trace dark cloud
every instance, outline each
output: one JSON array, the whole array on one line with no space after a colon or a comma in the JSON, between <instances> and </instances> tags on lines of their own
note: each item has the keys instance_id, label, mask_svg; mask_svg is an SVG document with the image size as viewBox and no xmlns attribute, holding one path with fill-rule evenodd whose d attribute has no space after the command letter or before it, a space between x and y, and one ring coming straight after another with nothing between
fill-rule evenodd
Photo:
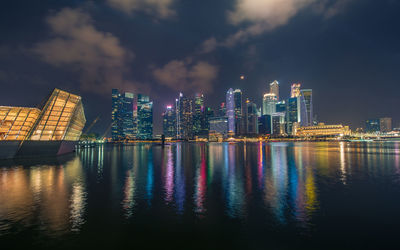
<instances>
[{"instance_id":1,"label":"dark cloud","mask_svg":"<svg viewBox=\"0 0 400 250\"><path fill-rule=\"evenodd\" d=\"M124 12L130 14L137 11L142 11L152 15L159 19L163 19L175 16L175 10L172 9L172 6L175 0L107 0L108 4L112 7L119 10Z\"/></svg>"}]
</instances>

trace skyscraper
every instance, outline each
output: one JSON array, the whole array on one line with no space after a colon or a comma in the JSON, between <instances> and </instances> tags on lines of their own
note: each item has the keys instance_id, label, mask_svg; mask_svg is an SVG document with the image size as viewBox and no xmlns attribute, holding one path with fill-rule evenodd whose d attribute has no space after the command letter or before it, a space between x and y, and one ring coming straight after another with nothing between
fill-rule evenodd
<instances>
[{"instance_id":1,"label":"skyscraper","mask_svg":"<svg viewBox=\"0 0 400 250\"><path fill-rule=\"evenodd\" d=\"M258 124L257 105L248 99L246 100L245 117L245 123L246 133L249 134L258 134Z\"/></svg>"},{"instance_id":2,"label":"skyscraper","mask_svg":"<svg viewBox=\"0 0 400 250\"><path fill-rule=\"evenodd\" d=\"M228 119L228 132L230 135L234 135L235 133L235 109L234 96L233 89L231 88L227 91L226 98L226 111Z\"/></svg>"},{"instance_id":3,"label":"skyscraper","mask_svg":"<svg viewBox=\"0 0 400 250\"><path fill-rule=\"evenodd\" d=\"M391 132L392 130L392 118L386 117L384 118L380 118L380 132L383 133Z\"/></svg>"},{"instance_id":4,"label":"skyscraper","mask_svg":"<svg viewBox=\"0 0 400 250\"><path fill-rule=\"evenodd\" d=\"M274 93L265 93L263 97L263 106L262 115L270 115L276 112L277 97L276 96Z\"/></svg>"},{"instance_id":5,"label":"skyscraper","mask_svg":"<svg viewBox=\"0 0 400 250\"><path fill-rule=\"evenodd\" d=\"M176 101L176 110L177 118L176 122L177 126L177 138L179 139L183 139L187 140L193 138L193 107L192 100L186 97L181 93L180 93L179 97Z\"/></svg>"},{"instance_id":6,"label":"skyscraper","mask_svg":"<svg viewBox=\"0 0 400 250\"><path fill-rule=\"evenodd\" d=\"M313 110L312 93L312 89L302 89L301 92L302 100L304 101L305 105L305 113L307 120L305 125L303 126L312 126L313 124Z\"/></svg>"},{"instance_id":7,"label":"skyscraper","mask_svg":"<svg viewBox=\"0 0 400 250\"><path fill-rule=\"evenodd\" d=\"M137 138L142 139L152 139L153 137L153 102L151 102L148 96L140 94L138 94L137 108L138 128Z\"/></svg>"},{"instance_id":8,"label":"skyscraper","mask_svg":"<svg viewBox=\"0 0 400 250\"><path fill-rule=\"evenodd\" d=\"M291 135L295 135L295 130L294 128L298 126L301 120L300 107L300 101L299 97L292 97L294 98L289 98L287 101L286 113L286 117L287 133Z\"/></svg>"},{"instance_id":9,"label":"skyscraper","mask_svg":"<svg viewBox=\"0 0 400 250\"><path fill-rule=\"evenodd\" d=\"M279 82L276 80L271 83L270 84L270 92L268 93L275 94L277 100L279 101Z\"/></svg>"},{"instance_id":10,"label":"skyscraper","mask_svg":"<svg viewBox=\"0 0 400 250\"><path fill-rule=\"evenodd\" d=\"M175 137L176 135L176 116L174 108L170 105L169 104L166 108L165 112L163 114L163 133L165 136L166 137Z\"/></svg>"},{"instance_id":11,"label":"skyscraper","mask_svg":"<svg viewBox=\"0 0 400 250\"><path fill-rule=\"evenodd\" d=\"M204 96L201 94L196 94L195 97L194 105L193 124L193 133L195 136L206 135L205 132L205 113L204 100Z\"/></svg>"},{"instance_id":12,"label":"skyscraper","mask_svg":"<svg viewBox=\"0 0 400 250\"><path fill-rule=\"evenodd\" d=\"M242 97L242 93L240 89L235 89L234 92L234 100L235 118L235 133L236 135L240 135L241 134L243 129L241 128L243 127L242 120Z\"/></svg>"},{"instance_id":13,"label":"skyscraper","mask_svg":"<svg viewBox=\"0 0 400 250\"><path fill-rule=\"evenodd\" d=\"M111 130L113 140L131 139L135 137L135 130L134 107L135 106L134 99L134 94L128 92L121 94L117 89L113 89L112 92L112 132Z\"/></svg>"},{"instance_id":14,"label":"skyscraper","mask_svg":"<svg viewBox=\"0 0 400 250\"><path fill-rule=\"evenodd\" d=\"M300 90L301 84L299 83L293 83L291 86L291 98L298 97L299 97L301 93L300 94Z\"/></svg>"}]
</instances>

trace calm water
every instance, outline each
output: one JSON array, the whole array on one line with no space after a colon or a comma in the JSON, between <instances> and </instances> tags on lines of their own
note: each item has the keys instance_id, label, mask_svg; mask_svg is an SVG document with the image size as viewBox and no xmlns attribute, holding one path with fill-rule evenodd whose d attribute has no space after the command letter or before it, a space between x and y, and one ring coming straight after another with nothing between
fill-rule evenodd
<instances>
[{"instance_id":1,"label":"calm water","mask_svg":"<svg viewBox=\"0 0 400 250\"><path fill-rule=\"evenodd\" d=\"M0 245L12 248L68 249L79 248L194 249L386 249L391 248L397 241L400 224L400 143L394 142L377 143L313 142L309 143L263 143L240 144L217 143L186 143L161 146L145 144L133 146L105 146L81 150L74 155L57 159L10 161L0 161Z\"/></svg>"}]
</instances>

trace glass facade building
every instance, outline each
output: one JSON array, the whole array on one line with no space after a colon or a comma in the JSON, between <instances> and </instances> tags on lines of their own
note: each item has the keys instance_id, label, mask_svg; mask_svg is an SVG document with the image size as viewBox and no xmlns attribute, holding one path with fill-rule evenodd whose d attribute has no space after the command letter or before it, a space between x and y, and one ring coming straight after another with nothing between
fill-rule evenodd
<instances>
[{"instance_id":1,"label":"glass facade building","mask_svg":"<svg viewBox=\"0 0 400 250\"><path fill-rule=\"evenodd\" d=\"M313 124L313 102L312 93L312 89L302 89L301 92L302 99L304 103L305 107L306 124L303 125L305 126L312 126Z\"/></svg>"},{"instance_id":2,"label":"glass facade building","mask_svg":"<svg viewBox=\"0 0 400 250\"><path fill-rule=\"evenodd\" d=\"M86 120L80 96L74 95L58 89L55 89L43 107L40 115L28 139L33 140L45 141L58 140L76 141L79 140L86 122Z\"/></svg>"},{"instance_id":3,"label":"glass facade building","mask_svg":"<svg viewBox=\"0 0 400 250\"><path fill-rule=\"evenodd\" d=\"M235 109L234 96L233 89L231 88L227 91L226 96L226 110L228 121L228 132L229 134L234 135L235 133Z\"/></svg>"},{"instance_id":4,"label":"glass facade building","mask_svg":"<svg viewBox=\"0 0 400 250\"><path fill-rule=\"evenodd\" d=\"M122 94L116 89L112 89L112 113L111 111L112 118L112 129L111 133L112 135L112 139L115 141L126 139L131 139L136 137L137 131L137 123L135 115L136 111L136 105L134 95L135 94L127 92Z\"/></svg>"},{"instance_id":5,"label":"glass facade building","mask_svg":"<svg viewBox=\"0 0 400 250\"><path fill-rule=\"evenodd\" d=\"M150 101L149 96L138 94L137 108L138 128L137 138L142 139L152 139L153 137L153 103L154 102Z\"/></svg>"},{"instance_id":6,"label":"glass facade building","mask_svg":"<svg viewBox=\"0 0 400 250\"><path fill-rule=\"evenodd\" d=\"M239 89L235 89L234 92L234 97L235 121L235 134L238 135L242 134L243 126L243 121L242 116L243 118L242 112L243 114L242 107L242 91Z\"/></svg>"},{"instance_id":7,"label":"glass facade building","mask_svg":"<svg viewBox=\"0 0 400 250\"><path fill-rule=\"evenodd\" d=\"M36 121L40 114L40 110L36 108L14 107L0 106L0 140L24 140L27 138L28 134L32 129Z\"/></svg>"},{"instance_id":8,"label":"glass facade building","mask_svg":"<svg viewBox=\"0 0 400 250\"><path fill-rule=\"evenodd\" d=\"M167 106L167 107L164 113L163 114L163 134L166 136L164 137L174 138L176 135L176 116L175 111L172 106Z\"/></svg>"},{"instance_id":9,"label":"glass facade building","mask_svg":"<svg viewBox=\"0 0 400 250\"><path fill-rule=\"evenodd\" d=\"M279 100L279 82L276 80L271 83L270 84L270 92L271 94L275 94L277 100Z\"/></svg>"},{"instance_id":10,"label":"glass facade building","mask_svg":"<svg viewBox=\"0 0 400 250\"><path fill-rule=\"evenodd\" d=\"M8 107L0 106L0 140L17 140L21 141L25 140L36 141L78 141L81 135L86 122L83 106L81 101L81 97L58 89L55 89L44 103L40 109L34 108Z\"/></svg>"}]
</instances>

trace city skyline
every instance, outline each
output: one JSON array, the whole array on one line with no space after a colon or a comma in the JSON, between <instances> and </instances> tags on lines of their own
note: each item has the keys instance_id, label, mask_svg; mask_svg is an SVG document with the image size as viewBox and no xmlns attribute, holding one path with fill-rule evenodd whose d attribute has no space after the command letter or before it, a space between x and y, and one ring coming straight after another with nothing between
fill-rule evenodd
<instances>
[{"instance_id":1,"label":"city skyline","mask_svg":"<svg viewBox=\"0 0 400 250\"><path fill-rule=\"evenodd\" d=\"M0 84L6 91L0 91L0 105L29 106L36 104L36 96L45 96L49 90L55 87L81 95L84 101L88 123L101 116L92 130L102 134L110 124L109 108L111 88L117 88L125 92L142 93L156 100L154 106L155 134L162 132L162 112L180 91L191 97L197 92L204 93L204 101L215 108L225 99L224 95L229 88L243 90L243 100L250 97L259 107L262 101L258 93L268 91L268 85L275 80L279 80L281 97L290 92L290 83L299 82L306 88L313 89L314 112L322 122L349 124L353 129L365 126L365 120L382 117L393 117L393 127L398 127L400 117L396 109L399 103L396 93L398 88L397 54L400 37L396 31L399 23L397 16L400 4L395 1L352 0L342 4L334 0L318 4L312 0L301 6L294 6L290 13L283 8L275 10L282 18L279 23L267 13L251 13L266 7L275 8L274 4L257 6L261 8L246 9L238 3L251 1L216 1L187 2L172 0L162 5L151 4L139 6L132 5L135 1L126 1L132 4L125 9L109 0L86 3L79 1L43 1L39 4L29 1L6 1L1 11L0 29L3 38L0 44ZM248 33L250 27L265 27L254 34ZM87 37L95 37L88 45ZM88 58L82 57L83 52L87 52ZM340 97L340 102L331 101ZM58 26L66 22L68 26ZM268 4L268 0L259 4Z\"/></svg>"}]
</instances>

